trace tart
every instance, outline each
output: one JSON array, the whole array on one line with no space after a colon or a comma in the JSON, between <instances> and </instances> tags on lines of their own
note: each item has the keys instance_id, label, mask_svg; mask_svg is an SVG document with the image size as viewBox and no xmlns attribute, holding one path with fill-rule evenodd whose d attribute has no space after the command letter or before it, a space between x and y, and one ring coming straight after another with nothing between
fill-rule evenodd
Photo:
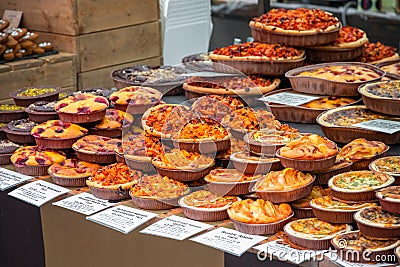
<instances>
[{"instance_id":1,"label":"tart","mask_svg":"<svg viewBox=\"0 0 400 267\"><path fill-rule=\"evenodd\" d=\"M78 159L89 162L104 164L108 164L116 162L116 160L114 152L117 147L117 144L122 141L119 139L113 139L106 137L95 135L89 135L79 139L74 144L73 142L72 148L75 152L78 158Z\"/></svg>"},{"instance_id":2,"label":"tart","mask_svg":"<svg viewBox=\"0 0 400 267\"><path fill-rule=\"evenodd\" d=\"M150 176L145 176L139 179L138 183L134 185L130 191L130 195L135 205L140 208L157 210L164 209L169 209L178 206L178 199L183 196L189 193L190 191L189 187L181 182L171 179L165 176L155 175Z\"/></svg>"},{"instance_id":3,"label":"tart","mask_svg":"<svg viewBox=\"0 0 400 267\"><path fill-rule=\"evenodd\" d=\"M229 77L224 76L218 77L208 77L194 76L187 79L183 85L184 90L187 91L209 95L231 95L235 96L250 95L260 95L271 91L277 88L280 83L280 79L277 78L271 79L261 77L259 76L251 75L248 77L237 76Z\"/></svg>"},{"instance_id":4,"label":"tart","mask_svg":"<svg viewBox=\"0 0 400 267\"><path fill-rule=\"evenodd\" d=\"M272 43L280 43L288 45L298 46L302 47L307 46L315 46L329 43L335 40L338 36L341 25L338 19L330 13L319 9L311 9L301 8L290 10L280 8L282 9L271 9L267 13L252 19L249 24L254 39L261 42Z\"/></svg>"},{"instance_id":5,"label":"tart","mask_svg":"<svg viewBox=\"0 0 400 267\"><path fill-rule=\"evenodd\" d=\"M400 213L400 186L391 186L380 190L376 192L376 196L379 200L383 210L386 211L398 214Z\"/></svg>"},{"instance_id":6,"label":"tart","mask_svg":"<svg viewBox=\"0 0 400 267\"><path fill-rule=\"evenodd\" d=\"M240 198L233 196L220 196L216 194L206 190L199 190L188 195L184 197L179 200L179 205L183 208L183 212L185 216L191 219L202 221L218 221L223 220L228 218L227 209L235 202L240 200Z\"/></svg>"},{"instance_id":7,"label":"tart","mask_svg":"<svg viewBox=\"0 0 400 267\"><path fill-rule=\"evenodd\" d=\"M37 176L47 175L47 170L50 165L60 162L65 161L66 157L65 153L56 151L50 149L46 149L35 146L26 146L17 149L11 156L11 162L14 164L16 171L26 175Z\"/></svg>"},{"instance_id":8,"label":"tart","mask_svg":"<svg viewBox=\"0 0 400 267\"><path fill-rule=\"evenodd\" d=\"M385 211L380 207L374 207L370 208L366 208L359 211L354 215L354 219L356 220L358 228L363 235L376 239L394 239L398 240L400 237L400 215L392 213Z\"/></svg>"},{"instance_id":9,"label":"tart","mask_svg":"<svg viewBox=\"0 0 400 267\"><path fill-rule=\"evenodd\" d=\"M363 129L352 125L354 124L377 119L394 120L395 122L399 118L392 116L386 115L374 112L363 106L357 105L359 106L351 106L338 108L327 111L321 114L317 118L317 122L320 126L324 134L330 139L340 143L348 143L357 138L365 138L369 140L375 140L389 144L396 144L400 142L400 132L389 134L372 130Z\"/></svg>"},{"instance_id":10,"label":"tart","mask_svg":"<svg viewBox=\"0 0 400 267\"><path fill-rule=\"evenodd\" d=\"M291 206L294 212L294 216L299 219L306 218L310 218L315 217L315 216L312 209L310 205L311 200L318 198L323 197L327 195L326 191L320 186L313 186L311 193L303 198L297 200L291 203Z\"/></svg>"},{"instance_id":11,"label":"tart","mask_svg":"<svg viewBox=\"0 0 400 267\"><path fill-rule=\"evenodd\" d=\"M101 168L94 173L89 178L86 183L89 187L92 194L98 198L110 200L120 200L125 199L129 197L128 193L132 186L142 177L142 172L134 170L130 170L127 166L121 163L115 163Z\"/></svg>"},{"instance_id":12,"label":"tart","mask_svg":"<svg viewBox=\"0 0 400 267\"><path fill-rule=\"evenodd\" d=\"M106 137L115 138L122 136L122 131L123 127L131 125L135 118L130 114L120 110L114 109L106 109L106 113L101 122L95 125L94 127L90 128L91 133L97 135L101 135Z\"/></svg>"},{"instance_id":13,"label":"tart","mask_svg":"<svg viewBox=\"0 0 400 267\"><path fill-rule=\"evenodd\" d=\"M237 44L215 49L209 56L212 61L220 64L214 64L214 69L219 72L236 73L239 71L247 75L263 75L278 76L283 74L290 69L302 66L305 59L305 50L274 43L270 44L255 42L246 42L248 43Z\"/></svg>"},{"instance_id":14,"label":"tart","mask_svg":"<svg viewBox=\"0 0 400 267\"><path fill-rule=\"evenodd\" d=\"M379 68L386 72L386 76L391 79L393 78L395 79L399 79L400 77L400 60L398 59L396 59L396 60L384 62L384 63L377 64L377 66L381 67Z\"/></svg>"},{"instance_id":15,"label":"tart","mask_svg":"<svg viewBox=\"0 0 400 267\"><path fill-rule=\"evenodd\" d=\"M148 87L134 86L131 86L120 89L119 91L115 92L110 95L110 100L114 105L117 110L127 111L131 114L142 114L149 108L159 103L162 96L161 92L155 89Z\"/></svg>"},{"instance_id":16,"label":"tart","mask_svg":"<svg viewBox=\"0 0 400 267\"><path fill-rule=\"evenodd\" d=\"M261 198L265 200L269 200L275 203L291 202L302 198L310 194L312 190L313 184L315 177L307 173L307 174L297 170L290 168L286 168L281 171L271 171L265 175L264 179L258 181L253 188L257 195Z\"/></svg>"},{"instance_id":17,"label":"tart","mask_svg":"<svg viewBox=\"0 0 400 267\"><path fill-rule=\"evenodd\" d=\"M283 169L279 159L275 157L268 157L253 155L247 152L240 151L231 155L230 158L236 170L243 173L256 174L264 174L270 171L275 171Z\"/></svg>"},{"instance_id":18,"label":"tart","mask_svg":"<svg viewBox=\"0 0 400 267\"><path fill-rule=\"evenodd\" d=\"M369 141L364 138L358 138L345 145L340 151L337 157L338 162L343 161L353 162L351 169L354 170L364 170L368 169L368 166L372 161L385 155L389 148L385 143L378 141Z\"/></svg>"},{"instance_id":19,"label":"tart","mask_svg":"<svg viewBox=\"0 0 400 267\"><path fill-rule=\"evenodd\" d=\"M19 148L21 147L21 146L8 140L0 140L0 165L2 165L11 164L11 160L10 158L13 153Z\"/></svg>"},{"instance_id":20,"label":"tart","mask_svg":"<svg viewBox=\"0 0 400 267\"><path fill-rule=\"evenodd\" d=\"M192 105L192 110L197 113L200 117L204 117L212 119L221 122L222 118L229 114L233 111L244 107L244 104L237 98L231 96L211 95L207 95L209 96L204 96L197 99Z\"/></svg>"},{"instance_id":21,"label":"tart","mask_svg":"<svg viewBox=\"0 0 400 267\"><path fill-rule=\"evenodd\" d=\"M31 104L32 104L38 101L54 101L58 100L61 88L57 87L27 87L11 92L10 95L14 100L15 103L20 106L27 107Z\"/></svg>"},{"instance_id":22,"label":"tart","mask_svg":"<svg viewBox=\"0 0 400 267\"><path fill-rule=\"evenodd\" d=\"M206 155L194 152L190 152L183 150L174 149L169 152L167 152L152 160L152 164L160 175L169 177L176 180L181 181L193 181L202 178L208 174L211 170L214 163L214 159Z\"/></svg>"},{"instance_id":23,"label":"tart","mask_svg":"<svg viewBox=\"0 0 400 267\"><path fill-rule=\"evenodd\" d=\"M283 204L275 205L271 202L260 199L255 200L249 199L234 202L231 207L227 210L229 217L233 222L234 227L239 231L249 234L263 235L274 234L282 230L284 225L288 222L293 215L293 212L291 208L288 204Z\"/></svg>"},{"instance_id":24,"label":"tart","mask_svg":"<svg viewBox=\"0 0 400 267\"><path fill-rule=\"evenodd\" d=\"M26 108L25 111L27 112L30 119L35 122L40 123L50 120L56 120L59 118L57 113L55 110L55 104L58 102L54 101L50 102L46 101L40 101L33 103Z\"/></svg>"},{"instance_id":25,"label":"tart","mask_svg":"<svg viewBox=\"0 0 400 267\"><path fill-rule=\"evenodd\" d=\"M354 223L353 215L359 210L364 208L373 207L377 206L377 204L372 202L356 203L351 204L340 201L332 198L328 196L324 196L311 200L310 205L312 208L314 215L320 220L332 223Z\"/></svg>"},{"instance_id":26,"label":"tart","mask_svg":"<svg viewBox=\"0 0 400 267\"><path fill-rule=\"evenodd\" d=\"M142 126L146 133L152 136L166 138L170 138L172 134L178 131L193 117L193 113L186 106L173 104L161 104L148 109L143 115L142 118Z\"/></svg>"},{"instance_id":27,"label":"tart","mask_svg":"<svg viewBox=\"0 0 400 267\"><path fill-rule=\"evenodd\" d=\"M398 50L394 47L385 45L380 42L374 43L367 42L364 46L364 50L359 59L360 61L365 63L376 64L397 59L399 58L399 54L395 51Z\"/></svg>"},{"instance_id":28,"label":"tart","mask_svg":"<svg viewBox=\"0 0 400 267\"><path fill-rule=\"evenodd\" d=\"M59 120L49 120L33 127L31 131L31 135L35 138L37 145L44 147L55 149L68 149L80 138L88 133L88 130L78 125L66 122Z\"/></svg>"},{"instance_id":29,"label":"tart","mask_svg":"<svg viewBox=\"0 0 400 267\"><path fill-rule=\"evenodd\" d=\"M358 90L362 97L364 103L368 109L381 113L391 115L400 116L400 81L387 81L374 83L370 83L360 87Z\"/></svg>"},{"instance_id":30,"label":"tart","mask_svg":"<svg viewBox=\"0 0 400 267\"><path fill-rule=\"evenodd\" d=\"M27 115L24 107L13 104L1 104L0 107L0 122L7 122L7 123L13 120L17 120L22 119L27 117Z\"/></svg>"},{"instance_id":31,"label":"tart","mask_svg":"<svg viewBox=\"0 0 400 267\"><path fill-rule=\"evenodd\" d=\"M315 250L319 250L328 249L330 246L330 242L332 238L339 234L347 232L351 230L351 226L344 224L331 224L327 222L322 221L316 218L311 218L307 219L301 219L288 223L284 228L285 233L288 235L289 239L293 244L301 247Z\"/></svg>"},{"instance_id":32,"label":"tart","mask_svg":"<svg viewBox=\"0 0 400 267\"><path fill-rule=\"evenodd\" d=\"M368 238L361 234L360 231L353 231L341 234L334 237L331 242L337 251L337 255L342 259L346 261L353 262L367 263L381 261L378 259L389 259L391 254L393 256L393 251L396 247L400 245L400 241L386 240L376 240Z\"/></svg>"},{"instance_id":33,"label":"tart","mask_svg":"<svg viewBox=\"0 0 400 267\"><path fill-rule=\"evenodd\" d=\"M353 164L352 162L342 161L343 162L336 161L334 165L330 167L325 169L315 170L311 172L310 173L316 177L315 184L316 185L327 185L328 182L330 178L334 176L345 172L349 172L350 171Z\"/></svg>"},{"instance_id":34,"label":"tart","mask_svg":"<svg viewBox=\"0 0 400 267\"><path fill-rule=\"evenodd\" d=\"M9 122L6 126L3 126L3 129L6 134L7 138L8 139L13 142L20 144L35 144L35 139L31 134L31 132L32 128L36 126L38 124L28 119L22 119L18 120Z\"/></svg>"},{"instance_id":35,"label":"tart","mask_svg":"<svg viewBox=\"0 0 400 267\"><path fill-rule=\"evenodd\" d=\"M232 154L249 150L248 145L247 143L242 140L232 137L230 139L230 146L227 150L218 152L215 157L215 160L216 166L227 168L230 162L230 158Z\"/></svg>"},{"instance_id":36,"label":"tart","mask_svg":"<svg viewBox=\"0 0 400 267\"><path fill-rule=\"evenodd\" d=\"M331 190L332 196L339 199L349 201L372 201L376 200L374 191L380 189L384 188L394 183L394 178L387 174L370 171L352 171L334 176L329 180L328 185Z\"/></svg>"},{"instance_id":37,"label":"tart","mask_svg":"<svg viewBox=\"0 0 400 267\"><path fill-rule=\"evenodd\" d=\"M106 109L108 108L109 104L108 100L104 97L91 94L87 93L77 93L59 101L55 104L55 109L59 115L60 119L66 122L77 123L87 123L102 120L106 113Z\"/></svg>"},{"instance_id":38,"label":"tart","mask_svg":"<svg viewBox=\"0 0 400 267\"><path fill-rule=\"evenodd\" d=\"M93 172L97 171L100 167L99 165L82 161L74 159L67 159L63 161L52 165L48 168L48 172L51 177L56 184L63 186L86 186L86 179L91 176Z\"/></svg>"},{"instance_id":39,"label":"tart","mask_svg":"<svg viewBox=\"0 0 400 267\"><path fill-rule=\"evenodd\" d=\"M242 195L249 194L254 185L258 180L262 178L261 174L256 175L250 174L246 174L238 171L234 169L213 169L204 179L207 183L207 189L219 195Z\"/></svg>"},{"instance_id":40,"label":"tart","mask_svg":"<svg viewBox=\"0 0 400 267\"><path fill-rule=\"evenodd\" d=\"M396 179L394 185L400 185L400 156L387 156L389 157L384 157L377 159L373 161L369 164L369 169L373 171L381 172L386 173L392 176Z\"/></svg>"},{"instance_id":41,"label":"tart","mask_svg":"<svg viewBox=\"0 0 400 267\"><path fill-rule=\"evenodd\" d=\"M380 80L385 74L381 69L366 63L347 62L334 62L332 63L325 63L306 66L289 71L284 75L289 79L294 91L311 94L335 96L358 96L358 87L363 84Z\"/></svg>"},{"instance_id":42,"label":"tart","mask_svg":"<svg viewBox=\"0 0 400 267\"><path fill-rule=\"evenodd\" d=\"M334 165L338 151L337 145L332 141L324 137L314 134L302 136L301 138L290 141L276 152L276 155L280 160L283 166L294 168L298 170L311 171L328 168Z\"/></svg>"},{"instance_id":43,"label":"tart","mask_svg":"<svg viewBox=\"0 0 400 267\"><path fill-rule=\"evenodd\" d=\"M172 140L175 147L192 152L205 153L211 153L225 150L229 148L230 141L229 140L230 136L229 133L221 124L214 120L209 118L200 118L202 117L192 119L183 126L177 133L172 136Z\"/></svg>"}]
</instances>

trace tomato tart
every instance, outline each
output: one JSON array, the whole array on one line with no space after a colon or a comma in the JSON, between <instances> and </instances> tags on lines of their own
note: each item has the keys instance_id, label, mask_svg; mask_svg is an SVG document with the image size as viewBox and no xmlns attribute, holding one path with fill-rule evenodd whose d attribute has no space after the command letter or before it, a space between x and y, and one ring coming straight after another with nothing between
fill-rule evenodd
<instances>
[{"instance_id":1,"label":"tomato tart","mask_svg":"<svg viewBox=\"0 0 400 267\"><path fill-rule=\"evenodd\" d=\"M56 184L63 186L86 186L86 182L87 178L91 176L93 172L97 171L100 167L100 165L86 162L75 159L67 159L63 161L52 165L48 168L48 172L51 177Z\"/></svg>"},{"instance_id":2,"label":"tomato tart","mask_svg":"<svg viewBox=\"0 0 400 267\"><path fill-rule=\"evenodd\" d=\"M359 59L359 61L366 63L375 64L383 63L384 62L398 59L400 58L396 48L391 46L385 45L380 42L373 43L369 42L368 42L364 45L364 49Z\"/></svg>"}]
</instances>

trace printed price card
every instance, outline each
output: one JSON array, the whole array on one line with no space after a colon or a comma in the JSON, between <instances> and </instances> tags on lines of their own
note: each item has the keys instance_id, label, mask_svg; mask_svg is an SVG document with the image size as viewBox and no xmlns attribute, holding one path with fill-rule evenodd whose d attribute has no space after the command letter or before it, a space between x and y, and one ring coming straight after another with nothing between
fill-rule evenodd
<instances>
[{"instance_id":1,"label":"printed price card","mask_svg":"<svg viewBox=\"0 0 400 267\"><path fill-rule=\"evenodd\" d=\"M70 191L70 190L54 184L45 181L39 180L40 181L35 181L22 186L12 191L7 195L9 195L21 200L38 207L51 200Z\"/></svg>"},{"instance_id":2,"label":"printed price card","mask_svg":"<svg viewBox=\"0 0 400 267\"><path fill-rule=\"evenodd\" d=\"M33 179L33 177L21 174L4 168L0 168L0 190L3 191L10 188L22 183L31 179Z\"/></svg>"},{"instance_id":3,"label":"printed price card","mask_svg":"<svg viewBox=\"0 0 400 267\"><path fill-rule=\"evenodd\" d=\"M269 102L279 104L294 106L298 106L312 101L321 98L321 96L313 96L294 93L284 92L280 93L278 93L260 98L258 99L265 102Z\"/></svg>"},{"instance_id":4,"label":"printed price card","mask_svg":"<svg viewBox=\"0 0 400 267\"><path fill-rule=\"evenodd\" d=\"M353 126L369 130L377 131L385 133L392 134L397 132L400 131L400 121L396 121L380 119L374 119L376 120L371 120L353 124Z\"/></svg>"},{"instance_id":5,"label":"printed price card","mask_svg":"<svg viewBox=\"0 0 400 267\"><path fill-rule=\"evenodd\" d=\"M107 208L113 206L113 204L106 200L100 199L88 193L84 192L61 200L52 204L57 206L77 212L86 215L90 215Z\"/></svg>"}]
</instances>

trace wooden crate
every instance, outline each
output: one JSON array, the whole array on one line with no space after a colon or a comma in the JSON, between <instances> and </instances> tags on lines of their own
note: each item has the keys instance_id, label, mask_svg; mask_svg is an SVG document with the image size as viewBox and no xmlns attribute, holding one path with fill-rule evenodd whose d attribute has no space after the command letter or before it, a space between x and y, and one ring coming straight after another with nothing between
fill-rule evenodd
<instances>
[{"instance_id":1,"label":"wooden crate","mask_svg":"<svg viewBox=\"0 0 400 267\"><path fill-rule=\"evenodd\" d=\"M48 40L52 42L56 50L76 54L78 62L77 67L79 73L88 71L146 59L161 56L161 35L160 22L156 21L143 24L130 26L116 29L87 34L76 36L63 35L54 33L38 32L40 36L38 40Z\"/></svg>"},{"instance_id":2,"label":"wooden crate","mask_svg":"<svg viewBox=\"0 0 400 267\"><path fill-rule=\"evenodd\" d=\"M74 0L0 0L0 13L3 14L5 10L18 10L23 11L23 16L22 25L33 31L39 31L55 33L67 35L78 35L144 23L158 20L159 14L158 0Z\"/></svg>"},{"instance_id":3,"label":"wooden crate","mask_svg":"<svg viewBox=\"0 0 400 267\"><path fill-rule=\"evenodd\" d=\"M60 54L51 55L34 59L16 61L7 63L0 65L0 99L10 99L9 92L28 86L59 86L65 89L72 89L76 90L77 86L76 65L76 58L74 54L58 53Z\"/></svg>"}]
</instances>

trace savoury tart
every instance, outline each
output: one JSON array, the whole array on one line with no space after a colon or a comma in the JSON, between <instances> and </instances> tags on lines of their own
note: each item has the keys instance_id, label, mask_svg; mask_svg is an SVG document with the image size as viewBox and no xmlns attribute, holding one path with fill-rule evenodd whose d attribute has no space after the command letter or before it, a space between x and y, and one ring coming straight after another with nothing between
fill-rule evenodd
<instances>
[{"instance_id":1,"label":"savoury tart","mask_svg":"<svg viewBox=\"0 0 400 267\"><path fill-rule=\"evenodd\" d=\"M363 62L373 64L377 64L392 60L399 59L399 54L395 51L398 50L394 47L382 44L381 42L371 43L372 42L368 42L364 45L364 49L363 52L359 58L360 61Z\"/></svg>"},{"instance_id":2,"label":"savoury tart","mask_svg":"<svg viewBox=\"0 0 400 267\"><path fill-rule=\"evenodd\" d=\"M130 170L127 166L121 163L116 163L103 167L94 173L90 177L86 182L90 189L90 192L95 196L102 199L114 200L118 200L125 199L129 197L128 193L131 187L142 177L142 172L134 170Z\"/></svg>"},{"instance_id":3,"label":"savoury tart","mask_svg":"<svg viewBox=\"0 0 400 267\"><path fill-rule=\"evenodd\" d=\"M306 196L291 203L291 206L294 212L294 217L298 219L315 217L315 216L312 209L310 205L311 200L322 197L327 195L327 192L320 186L313 186L310 194Z\"/></svg>"},{"instance_id":4,"label":"savoury tart","mask_svg":"<svg viewBox=\"0 0 400 267\"><path fill-rule=\"evenodd\" d=\"M315 184L316 185L327 185L328 182L330 178L341 173L347 172L351 171L351 168L353 164L352 162L342 161L341 162L337 161L336 161L334 165L328 168L317 170L315 170L311 172L310 173L316 177Z\"/></svg>"},{"instance_id":5,"label":"savoury tart","mask_svg":"<svg viewBox=\"0 0 400 267\"><path fill-rule=\"evenodd\" d=\"M117 138L122 136L123 127L127 127L131 125L135 118L130 114L120 110L114 109L106 109L106 113L101 122L95 125L95 126L89 129L92 134L113 138Z\"/></svg>"},{"instance_id":6,"label":"savoury tart","mask_svg":"<svg viewBox=\"0 0 400 267\"><path fill-rule=\"evenodd\" d=\"M372 201L376 200L374 190L381 189L390 185L394 183L394 178L388 174L375 172L371 171L353 171L334 176L329 180L328 185L331 190L332 196L339 199L349 201Z\"/></svg>"},{"instance_id":7,"label":"savoury tart","mask_svg":"<svg viewBox=\"0 0 400 267\"><path fill-rule=\"evenodd\" d=\"M284 228L285 233L288 234L289 240L294 244L301 247L316 250L328 249L330 246L330 242L332 238L339 234L347 232L351 230L351 226L346 224L331 224L327 222L322 221L316 218L310 218L308 219L301 219L288 223Z\"/></svg>"},{"instance_id":8,"label":"savoury tart","mask_svg":"<svg viewBox=\"0 0 400 267\"><path fill-rule=\"evenodd\" d=\"M392 213L385 211L380 207L374 207L370 208L366 208L359 211L354 215L354 219L356 220L358 228L363 235L376 239L394 239L398 240L400 237L400 215Z\"/></svg>"},{"instance_id":9,"label":"savoury tart","mask_svg":"<svg viewBox=\"0 0 400 267\"><path fill-rule=\"evenodd\" d=\"M248 152L244 152L240 151L235 153L231 154L230 159L233 163L235 169L242 173L257 174L264 174L270 171L275 171L284 169L278 158L269 156L260 156L251 154Z\"/></svg>"},{"instance_id":10,"label":"savoury tart","mask_svg":"<svg viewBox=\"0 0 400 267\"><path fill-rule=\"evenodd\" d=\"M63 161L52 165L48 168L48 172L51 177L56 184L63 186L86 186L86 179L91 176L93 172L97 171L100 167L99 165L82 161L74 159L67 159Z\"/></svg>"},{"instance_id":11,"label":"savoury tart","mask_svg":"<svg viewBox=\"0 0 400 267\"><path fill-rule=\"evenodd\" d=\"M41 148L37 146L26 146L17 149L11 156L11 161L14 165L17 171L21 173L26 175L37 176L47 175L47 171L48 167L54 163L61 162L66 159L65 153L56 151L49 149Z\"/></svg>"},{"instance_id":12,"label":"savoury tart","mask_svg":"<svg viewBox=\"0 0 400 267\"><path fill-rule=\"evenodd\" d=\"M392 176L396 179L394 185L400 185L400 156L389 156L385 157L379 158L373 161L369 164L369 169L373 171L386 173Z\"/></svg>"},{"instance_id":13,"label":"savoury tart","mask_svg":"<svg viewBox=\"0 0 400 267\"><path fill-rule=\"evenodd\" d=\"M2 128L6 135L8 140L20 144L35 144L35 139L31 134L31 129L37 125L37 123L25 118L25 119L16 120L14 121L10 121L7 125Z\"/></svg>"},{"instance_id":14,"label":"savoury tart","mask_svg":"<svg viewBox=\"0 0 400 267\"><path fill-rule=\"evenodd\" d=\"M57 113L55 110L55 105L58 101L51 101L53 102L45 101L39 101L29 105L25 110L28 114L29 118L33 121L40 123L50 120L56 120L59 118Z\"/></svg>"},{"instance_id":15,"label":"savoury tart","mask_svg":"<svg viewBox=\"0 0 400 267\"><path fill-rule=\"evenodd\" d=\"M282 230L283 226L288 222L293 215L293 211L288 204L283 204L275 205L271 202L260 199L255 200L249 199L234 202L231 207L227 210L229 217L233 222L234 227L239 231L249 234L257 234L261 235L274 234Z\"/></svg>"},{"instance_id":16,"label":"savoury tart","mask_svg":"<svg viewBox=\"0 0 400 267\"><path fill-rule=\"evenodd\" d=\"M376 192L376 197L378 198L383 210L386 211L398 214L400 213L400 186L391 186L382 189Z\"/></svg>"},{"instance_id":17,"label":"savoury tart","mask_svg":"<svg viewBox=\"0 0 400 267\"><path fill-rule=\"evenodd\" d=\"M117 147L117 144L122 141L119 139L114 139L102 136L94 135L88 135L76 141L72 146L72 148L75 152L78 158L85 161L90 162L104 164L108 164L116 162L116 160L114 152Z\"/></svg>"},{"instance_id":18,"label":"savoury tart","mask_svg":"<svg viewBox=\"0 0 400 267\"><path fill-rule=\"evenodd\" d=\"M235 202L240 200L240 198L233 196L220 196L216 194L206 190L199 190L188 195L184 197L179 200L179 205L183 208L183 212L185 216L191 219L202 221L219 221L228 218L227 209Z\"/></svg>"}]
</instances>

